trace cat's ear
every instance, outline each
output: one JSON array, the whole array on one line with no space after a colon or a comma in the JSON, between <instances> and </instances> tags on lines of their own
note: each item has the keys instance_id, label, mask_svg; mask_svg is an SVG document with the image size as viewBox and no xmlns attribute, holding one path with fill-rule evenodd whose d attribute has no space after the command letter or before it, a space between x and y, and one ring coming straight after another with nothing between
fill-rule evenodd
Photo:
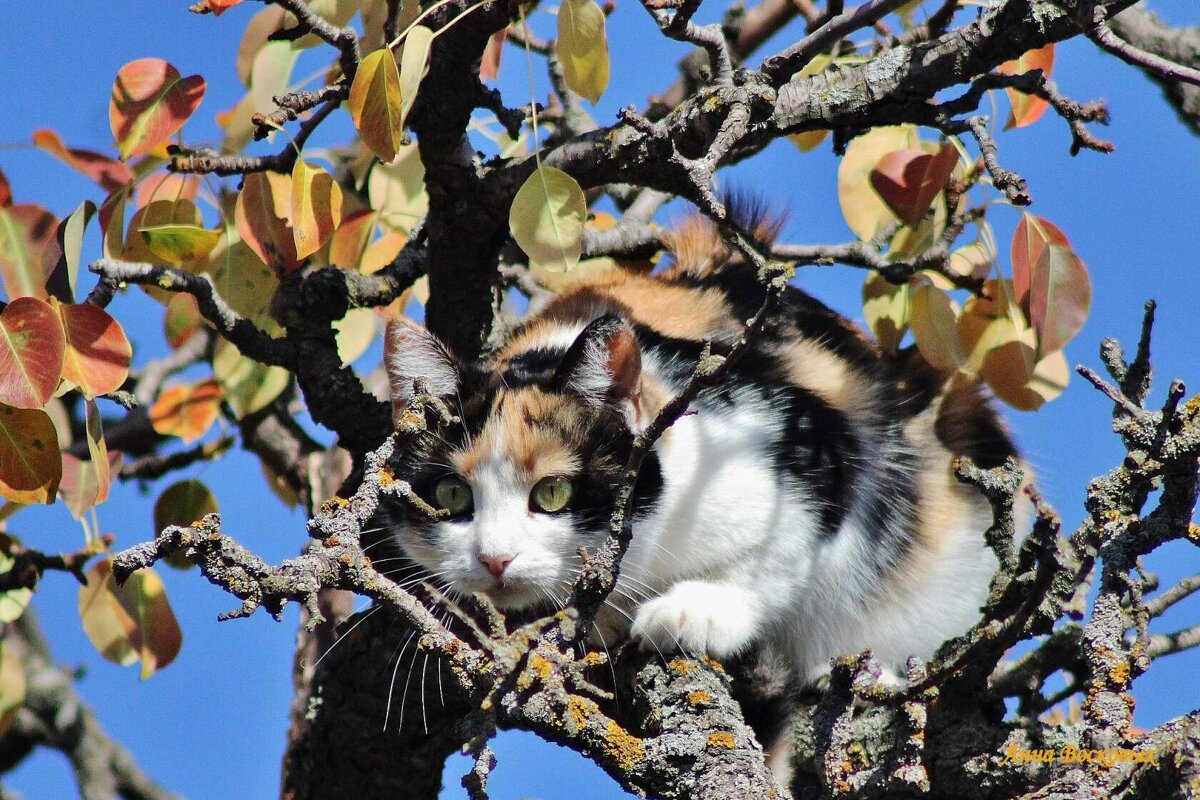
<instances>
[{"instance_id":1,"label":"cat's ear","mask_svg":"<svg viewBox=\"0 0 1200 800\"><path fill-rule=\"evenodd\" d=\"M641 414L640 403L641 349L630 322L616 314L608 314L593 321L581 332L564 357L554 377L554 385L563 390L575 393L594 405L617 403L635 425Z\"/></svg>"},{"instance_id":2,"label":"cat's ear","mask_svg":"<svg viewBox=\"0 0 1200 800\"><path fill-rule=\"evenodd\" d=\"M424 378L428 383L430 392L437 397L447 397L457 394L460 383L459 363L443 344L424 328L403 320L397 320L388 323L385 333L385 363L390 386L394 421L398 420L414 390L414 381L418 378Z\"/></svg>"}]
</instances>

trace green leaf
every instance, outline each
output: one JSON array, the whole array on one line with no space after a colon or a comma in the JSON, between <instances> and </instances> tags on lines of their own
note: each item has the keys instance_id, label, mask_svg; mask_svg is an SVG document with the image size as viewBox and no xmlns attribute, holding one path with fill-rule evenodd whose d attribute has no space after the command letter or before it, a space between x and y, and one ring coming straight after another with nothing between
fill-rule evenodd
<instances>
[{"instance_id":1,"label":"green leaf","mask_svg":"<svg viewBox=\"0 0 1200 800\"><path fill-rule=\"evenodd\" d=\"M564 172L552 167L538 166L516 193L510 211L509 223L514 240L534 263L545 269L561 271L569 269L577 264L582 252L582 238L587 216L586 197L576 180Z\"/></svg>"}]
</instances>

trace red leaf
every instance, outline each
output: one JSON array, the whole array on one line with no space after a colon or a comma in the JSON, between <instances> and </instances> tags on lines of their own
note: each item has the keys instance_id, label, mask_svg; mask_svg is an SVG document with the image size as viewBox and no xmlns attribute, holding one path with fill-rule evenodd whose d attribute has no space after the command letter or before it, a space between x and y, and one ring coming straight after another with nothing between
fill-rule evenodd
<instances>
[{"instance_id":1,"label":"red leaf","mask_svg":"<svg viewBox=\"0 0 1200 800\"><path fill-rule=\"evenodd\" d=\"M223 12L236 5L240 4L244 0L207 0L208 7L215 16L220 16Z\"/></svg>"},{"instance_id":2,"label":"red leaf","mask_svg":"<svg viewBox=\"0 0 1200 800\"><path fill-rule=\"evenodd\" d=\"M1089 312L1092 292L1089 275L1081 259L1067 246L1052 243L1043 250L1034 271L1034 278L1030 293L1030 318L1037 335L1039 357L1059 350L1081 330Z\"/></svg>"},{"instance_id":3,"label":"red leaf","mask_svg":"<svg viewBox=\"0 0 1200 800\"><path fill-rule=\"evenodd\" d=\"M134 177L132 169L127 165L96 152L82 149L67 148L58 134L54 130L43 129L34 132L32 137L34 144L98 183L106 192L112 192L130 182Z\"/></svg>"},{"instance_id":4,"label":"red leaf","mask_svg":"<svg viewBox=\"0 0 1200 800\"><path fill-rule=\"evenodd\" d=\"M75 384L85 396L89 398L115 391L123 384L128 375L131 358L131 346L122 328L107 312L95 305L84 303L58 306L66 342L63 377Z\"/></svg>"},{"instance_id":5,"label":"red leaf","mask_svg":"<svg viewBox=\"0 0 1200 800\"><path fill-rule=\"evenodd\" d=\"M22 297L14 300L0 314L0 402L21 409L40 409L50 398L58 386L62 372L65 347L65 336L57 314L46 301L31 297Z\"/></svg>"},{"instance_id":6,"label":"red leaf","mask_svg":"<svg viewBox=\"0 0 1200 800\"><path fill-rule=\"evenodd\" d=\"M919 222L949 178L957 162L957 151L949 144L944 144L937 154L932 155L919 150L904 150L894 151L882 157L870 174L871 184L889 207L905 224L912 226Z\"/></svg>"},{"instance_id":7,"label":"red leaf","mask_svg":"<svg viewBox=\"0 0 1200 800\"><path fill-rule=\"evenodd\" d=\"M5 175L0 169L0 208L5 208L12 205L12 195L11 188Z\"/></svg>"},{"instance_id":8,"label":"red leaf","mask_svg":"<svg viewBox=\"0 0 1200 800\"><path fill-rule=\"evenodd\" d=\"M1025 213L1016 227L1011 245L1011 257L1013 272L1013 283L1017 301L1028 318L1030 314L1030 290L1034 269L1047 245L1054 244L1070 248L1069 242L1065 234L1050 221Z\"/></svg>"},{"instance_id":9,"label":"red leaf","mask_svg":"<svg viewBox=\"0 0 1200 800\"><path fill-rule=\"evenodd\" d=\"M182 78L175 67L161 59L147 58L126 63L120 70L114 83L109 112L110 124L122 160L147 153L162 145L178 131L199 105L204 95L206 86L204 79L197 75Z\"/></svg>"},{"instance_id":10,"label":"red leaf","mask_svg":"<svg viewBox=\"0 0 1200 800\"><path fill-rule=\"evenodd\" d=\"M508 29L504 28L496 32L489 38L482 56L479 75L482 80L493 80L497 78Z\"/></svg>"},{"instance_id":11,"label":"red leaf","mask_svg":"<svg viewBox=\"0 0 1200 800\"><path fill-rule=\"evenodd\" d=\"M7 296L13 298L25 296L43 298L48 296L45 286L46 281L62 256L62 249L57 240L59 221L53 214L36 205L19 204L0 209L0 270Z\"/></svg>"}]
</instances>

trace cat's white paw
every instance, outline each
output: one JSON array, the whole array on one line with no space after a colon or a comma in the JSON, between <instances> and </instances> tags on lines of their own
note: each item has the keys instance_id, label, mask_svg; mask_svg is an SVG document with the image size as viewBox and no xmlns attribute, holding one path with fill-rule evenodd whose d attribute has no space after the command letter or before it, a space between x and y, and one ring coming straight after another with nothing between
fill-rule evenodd
<instances>
[{"instance_id":1,"label":"cat's white paw","mask_svg":"<svg viewBox=\"0 0 1200 800\"><path fill-rule=\"evenodd\" d=\"M639 640L643 649L657 649L664 653L681 650L687 653L708 655L720 659L735 655L749 643L756 633L758 621L755 598L747 592L737 588L697 581L686 581L675 585L664 595L648 601L638 608L631 629L632 637Z\"/></svg>"}]
</instances>

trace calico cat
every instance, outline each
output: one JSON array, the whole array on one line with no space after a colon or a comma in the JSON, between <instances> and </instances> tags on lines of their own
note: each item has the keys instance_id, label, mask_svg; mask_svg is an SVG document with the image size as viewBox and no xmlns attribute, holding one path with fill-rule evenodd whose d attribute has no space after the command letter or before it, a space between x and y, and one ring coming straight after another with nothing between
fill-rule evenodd
<instances>
[{"instance_id":1,"label":"calico cat","mask_svg":"<svg viewBox=\"0 0 1200 800\"><path fill-rule=\"evenodd\" d=\"M633 535L616 590L599 621L601 632L630 633L646 646L729 658L767 641L808 682L828 669L830 658L871 647L882 663L901 670L908 655L930 656L942 641L976 621L996 561L982 537L993 516L983 495L953 477L951 460L963 454L985 468L1000 464L1017 451L979 384L962 376L946 377L927 367L916 352L887 356L854 325L803 292L789 286L767 327L719 385L706 389L656 444L637 479ZM605 537L619 476L634 437L685 384L707 340L716 353L730 348L764 294L746 262L729 252L712 225L694 218L669 235L674 265L654 276L616 271L577 283L505 338L496 351L480 363L462 363L422 327L392 322L386 334L386 360L395 412L401 412L419 376L461 417L461 423L418 441L396 468L425 500L450 514L437 522L410 511L392 533L403 552L455 592L486 592L501 609L525 609L562 601L580 562L578 548L597 545ZM757 224L759 237L770 238L772 224Z\"/></svg>"}]
</instances>

